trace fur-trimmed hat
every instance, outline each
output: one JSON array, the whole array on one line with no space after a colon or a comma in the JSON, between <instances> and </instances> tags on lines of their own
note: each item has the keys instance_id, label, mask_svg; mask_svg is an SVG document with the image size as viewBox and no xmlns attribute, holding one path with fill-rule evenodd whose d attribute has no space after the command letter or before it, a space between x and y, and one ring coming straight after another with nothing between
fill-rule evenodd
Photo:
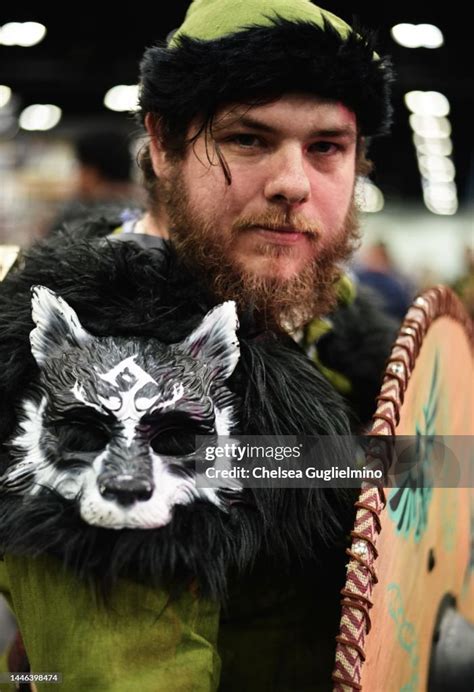
<instances>
[{"instance_id":1,"label":"fur-trimmed hat","mask_svg":"<svg viewBox=\"0 0 474 692\"><path fill-rule=\"evenodd\" d=\"M391 121L390 90L393 74L389 60L374 53L374 35L359 28L354 29L333 14L314 5L308 0L194 0L189 8L183 24L169 39L146 50L141 65L140 115L143 119L148 112L158 115L166 133L172 137L183 137L191 121L198 115L206 121L225 103L261 103L289 92L303 92L342 102L356 114L360 133L366 137L386 133Z\"/></svg>"}]
</instances>

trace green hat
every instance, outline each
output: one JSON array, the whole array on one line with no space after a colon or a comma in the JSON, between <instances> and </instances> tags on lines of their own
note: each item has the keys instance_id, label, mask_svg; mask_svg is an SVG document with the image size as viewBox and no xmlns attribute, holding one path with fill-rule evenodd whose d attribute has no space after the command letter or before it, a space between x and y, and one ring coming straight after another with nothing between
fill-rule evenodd
<instances>
[{"instance_id":1,"label":"green hat","mask_svg":"<svg viewBox=\"0 0 474 692\"><path fill-rule=\"evenodd\" d=\"M354 29L333 14L312 4L309 0L193 0L183 23L168 40L148 49L141 63L140 113L142 117L149 112L158 115L164 131L170 138L183 136L194 118L200 115L206 122L223 104L265 102L289 92L303 92L342 102L356 114L360 132L367 136L382 134L388 129L391 119L389 95L393 75L389 61L375 54L373 35L359 28Z\"/></svg>"},{"instance_id":2,"label":"green hat","mask_svg":"<svg viewBox=\"0 0 474 692\"><path fill-rule=\"evenodd\" d=\"M346 37L351 31L350 26L335 15L313 4L307 0L195 0L189 7L184 22L172 37L170 44L175 45L178 38L183 35L202 40L213 40L234 33L240 29L252 26L272 26L272 20L276 15L290 21L307 21L323 27L325 19L337 30L342 37Z\"/></svg>"}]
</instances>

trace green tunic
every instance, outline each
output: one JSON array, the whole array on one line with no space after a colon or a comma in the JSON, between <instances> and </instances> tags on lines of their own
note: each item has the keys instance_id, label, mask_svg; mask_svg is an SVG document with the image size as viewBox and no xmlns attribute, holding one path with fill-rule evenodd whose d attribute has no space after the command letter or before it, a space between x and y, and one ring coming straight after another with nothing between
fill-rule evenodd
<instances>
[{"instance_id":1,"label":"green tunic","mask_svg":"<svg viewBox=\"0 0 474 692\"><path fill-rule=\"evenodd\" d=\"M17 618L33 672L58 672L62 674L62 684L57 688L70 692L152 692L172 690L178 692L209 692L217 689L220 669L216 638L218 630L219 607L188 592L173 602L165 592L151 589L123 579L112 595L108 608L95 601L91 591L69 573L65 573L56 559L43 557L34 559L6 556L0 564L0 589L6 596ZM37 690L53 690L51 684L37 683ZM0 685L0 689L10 689L9 685Z\"/></svg>"},{"instance_id":2,"label":"green tunic","mask_svg":"<svg viewBox=\"0 0 474 692\"><path fill-rule=\"evenodd\" d=\"M153 692L211 692L218 689L222 692L324 692L332 690L331 676L340 611L339 591L343 583L345 556L341 548L329 552L322 564L284 572L269 566L265 560L258 561L252 573L232 582L228 602L221 607L188 591L173 602L165 592L122 579L107 608L97 602L88 588L63 569L54 558L20 558L7 555L0 565L0 590L5 593L17 617L33 672L60 672L64 682L58 689L67 692ZM54 691L51 685L39 684L38 690ZM0 690L12 689L0 684Z\"/></svg>"}]
</instances>

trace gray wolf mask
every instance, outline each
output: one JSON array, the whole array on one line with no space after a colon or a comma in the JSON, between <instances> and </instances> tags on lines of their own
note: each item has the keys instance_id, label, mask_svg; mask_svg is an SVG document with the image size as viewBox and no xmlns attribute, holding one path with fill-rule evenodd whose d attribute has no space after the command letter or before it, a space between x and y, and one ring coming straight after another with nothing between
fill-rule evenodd
<instances>
[{"instance_id":1,"label":"gray wolf mask","mask_svg":"<svg viewBox=\"0 0 474 692\"><path fill-rule=\"evenodd\" d=\"M60 297L45 287L37 286L32 289L32 316L36 325L30 336L32 353L41 371L35 395L22 403L23 417L11 444L14 462L0 481L4 492L36 497L52 492L75 504L83 521L90 525L110 529L151 529L166 526L171 520L174 507L202 500L225 510L228 497L239 488L222 493L217 489L196 487L195 456L195 437L230 435L235 424L236 397L226 386L226 379L231 375L239 360L238 325L235 304L229 300L208 312L198 327L180 343L165 345L155 339L106 337L94 337L83 328L74 310Z\"/></svg>"}]
</instances>

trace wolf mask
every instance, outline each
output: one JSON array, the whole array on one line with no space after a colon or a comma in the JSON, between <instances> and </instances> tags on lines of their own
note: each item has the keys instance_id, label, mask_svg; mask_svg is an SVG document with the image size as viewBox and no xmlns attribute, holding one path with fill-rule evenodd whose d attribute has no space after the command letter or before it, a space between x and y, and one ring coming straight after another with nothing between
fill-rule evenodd
<instances>
[{"instance_id":1,"label":"wolf mask","mask_svg":"<svg viewBox=\"0 0 474 692\"><path fill-rule=\"evenodd\" d=\"M225 510L230 488L221 494L218 489L197 487L194 469L196 435L217 436L230 434L235 426L236 396L224 384L239 360L239 345L236 334L238 323L235 304L229 300L208 312L198 327L179 344L165 345L155 339L106 337L97 338L83 328L74 310L60 297L45 287L35 286L32 290L32 316L36 325L30 336L32 353L41 371L35 395L23 402L23 419L11 444L14 462L0 481L4 492L32 496L52 492L75 504L83 521L90 525L111 529L155 529L170 523L174 506L204 500Z\"/></svg>"}]
</instances>

